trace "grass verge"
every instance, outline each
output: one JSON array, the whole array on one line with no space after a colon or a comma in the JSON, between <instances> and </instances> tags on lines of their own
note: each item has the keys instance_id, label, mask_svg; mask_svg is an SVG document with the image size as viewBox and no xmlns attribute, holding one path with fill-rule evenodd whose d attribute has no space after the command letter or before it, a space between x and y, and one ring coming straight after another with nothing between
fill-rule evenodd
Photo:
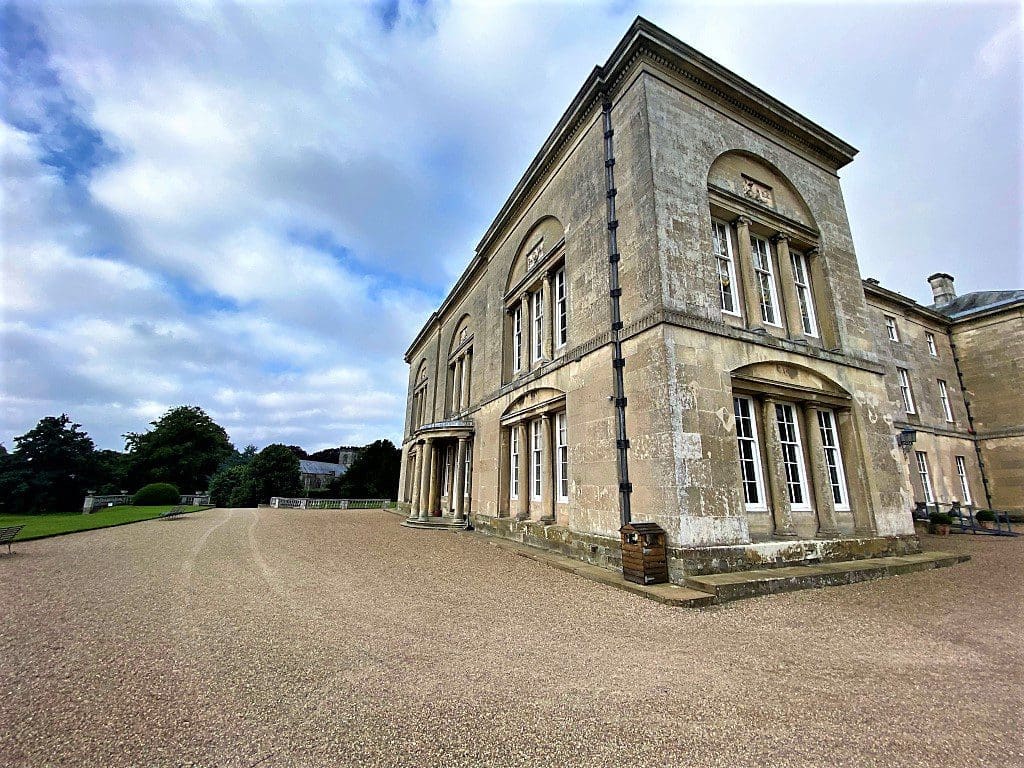
<instances>
[{"instance_id":1,"label":"grass verge","mask_svg":"<svg viewBox=\"0 0 1024 768\"><path fill-rule=\"evenodd\" d=\"M14 540L19 541L41 538L138 522L156 518L175 505L141 507L133 506L123 506L104 508L97 512L87 515L79 513L68 514L16 515L0 515L0 527L15 526L20 525L25 526ZM192 506L186 508L187 513L209 508L210 507Z\"/></svg>"}]
</instances>

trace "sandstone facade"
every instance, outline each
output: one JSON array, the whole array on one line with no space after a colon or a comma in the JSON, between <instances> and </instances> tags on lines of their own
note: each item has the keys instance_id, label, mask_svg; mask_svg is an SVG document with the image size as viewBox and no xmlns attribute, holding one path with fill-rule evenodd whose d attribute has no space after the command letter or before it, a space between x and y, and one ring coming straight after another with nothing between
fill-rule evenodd
<instances>
[{"instance_id":1,"label":"sandstone facade","mask_svg":"<svg viewBox=\"0 0 1024 768\"><path fill-rule=\"evenodd\" d=\"M405 354L410 378L400 497L413 523L464 525L551 546L584 559L615 563L619 528L626 519L656 522L667 532L673 575L805 558L846 557L916 548L910 511L914 497L903 452L895 445L890 351L879 351L877 310L865 297L837 173L856 153L849 145L646 21L638 19L604 65L594 70L485 234L464 274Z\"/></svg>"}]
</instances>

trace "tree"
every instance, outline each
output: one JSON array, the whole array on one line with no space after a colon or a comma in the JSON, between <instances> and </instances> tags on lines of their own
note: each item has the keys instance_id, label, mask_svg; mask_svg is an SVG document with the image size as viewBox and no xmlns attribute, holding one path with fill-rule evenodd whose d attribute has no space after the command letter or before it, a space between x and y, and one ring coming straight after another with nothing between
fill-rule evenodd
<instances>
[{"instance_id":1,"label":"tree","mask_svg":"<svg viewBox=\"0 0 1024 768\"><path fill-rule=\"evenodd\" d=\"M295 454L298 459L305 459L309 458L308 454L304 449L299 446L295 445L289 445L285 447L287 447Z\"/></svg>"},{"instance_id":2,"label":"tree","mask_svg":"<svg viewBox=\"0 0 1024 768\"><path fill-rule=\"evenodd\" d=\"M250 504L236 504L236 493L243 485L247 478L247 464L236 464L219 470L210 478L209 489L212 503L219 507L240 506L247 506Z\"/></svg>"},{"instance_id":3,"label":"tree","mask_svg":"<svg viewBox=\"0 0 1024 768\"><path fill-rule=\"evenodd\" d=\"M345 498L382 498L397 499L401 458L401 452L388 440L379 440L360 449L348 470L341 479L340 492Z\"/></svg>"},{"instance_id":4,"label":"tree","mask_svg":"<svg viewBox=\"0 0 1024 768\"><path fill-rule=\"evenodd\" d=\"M80 509L85 492L93 481L96 467L94 442L65 413L59 417L51 416L45 417L30 431L14 439L16 446L13 453L3 458L0 481L9 503L6 511L27 513L48 512L68 512Z\"/></svg>"},{"instance_id":5,"label":"tree","mask_svg":"<svg viewBox=\"0 0 1024 768\"><path fill-rule=\"evenodd\" d=\"M153 429L143 434L131 433L125 435L127 449L131 458L131 481L135 487L151 482L171 482L187 493L206 488L209 478L223 460L231 456L234 449L224 428L218 425L198 406L178 406L169 410L159 419L152 423Z\"/></svg>"},{"instance_id":6,"label":"tree","mask_svg":"<svg viewBox=\"0 0 1024 768\"><path fill-rule=\"evenodd\" d=\"M104 449L95 452L96 469L93 479L92 489L102 495L109 494L115 494L128 489L130 466L128 453Z\"/></svg>"},{"instance_id":7,"label":"tree","mask_svg":"<svg viewBox=\"0 0 1024 768\"><path fill-rule=\"evenodd\" d=\"M254 496L257 503L267 503L271 496L296 496L300 491L299 470L299 460L287 445L273 444L264 448L246 467L246 477L240 489L247 495L238 497L250 500Z\"/></svg>"}]
</instances>

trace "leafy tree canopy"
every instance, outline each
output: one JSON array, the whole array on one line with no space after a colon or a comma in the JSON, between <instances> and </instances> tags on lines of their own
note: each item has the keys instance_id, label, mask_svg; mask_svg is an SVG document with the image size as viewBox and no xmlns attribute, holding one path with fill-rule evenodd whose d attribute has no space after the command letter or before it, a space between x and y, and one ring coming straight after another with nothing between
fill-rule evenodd
<instances>
[{"instance_id":1,"label":"leafy tree canopy","mask_svg":"<svg viewBox=\"0 0 1024 768\"><path fill-rule=\"evenodd\" d=\"M131 478L135 486L149 482L171 482L186 492L205 489L211 474L216 470L223 460L232 455L233 447L224 428L215 423L199 406L178 406L169 410L159 419L152 423L153 429L145 433L130 433L125 436L127 449L131 457Z\"/></svg>"},{"instance_id":2,"label":"leafy tree canopy","mask_svg":"<svg viewBox=\"0 0 1024 768\"><path fill-rule=\"evenodd\" d=\"M400 472L401 452L388 440L379 440L360 449L348 470L341 479L340 492L345 498L383 498L396 499Z\"/></svg>"},{"instance_id":3,"label":"leafy tree canopy","mask_svg":"<svg viewBox=\"0 0 1024 768\"><path fill-rule=\"evenodd\" d=\"M258 503L268 503L271 496L296 496L300 490L299 471L299 460L289 447L281 444L273 444L264 448L247 466L248 480Z\"/></svg>"},{"instance_id":4,"label":"leafy tree canopy","mask_svg":"<svg viewBox=\"0 0 1024 768\"><path fill-rule=\"evenodd\" d=\"M5 506L7 512L66 512L80 509L87 487L92 483L96 469L94 442L65 413L58 417L48 416L41 419L35 427L23 435L14 438L15 450L0 461L0 489L8 502Z\"/></svg>"}]
</instances>

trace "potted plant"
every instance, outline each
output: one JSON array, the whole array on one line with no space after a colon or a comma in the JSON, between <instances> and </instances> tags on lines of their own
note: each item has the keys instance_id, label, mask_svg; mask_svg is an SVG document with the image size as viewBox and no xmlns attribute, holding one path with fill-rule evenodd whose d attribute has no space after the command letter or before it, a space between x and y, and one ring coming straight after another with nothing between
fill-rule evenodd
<instances>
[{"instance_id":1,"label":"potted plant","mask_svg":"<svg viewBox=\"0 0 1024 768\"><path fill-rule=\"evenodd\" d=\"M929 533L933 533L942 536L948 535L949 531L949 527L952 521L951 516L945 513L939 512L931 512L929 519Z\"/></svg>"},{"instance_id":2,"label":"potted plant","mask_svg":"<svg viewBox=\"0 0 1024 768\"><path fill-rule=\"evenodd\" d=\"M992 510L986 509L981 509L974 513L975 520L982 529L988 529L995 520L995 516Z\"/></svg>"}]
</instances>

